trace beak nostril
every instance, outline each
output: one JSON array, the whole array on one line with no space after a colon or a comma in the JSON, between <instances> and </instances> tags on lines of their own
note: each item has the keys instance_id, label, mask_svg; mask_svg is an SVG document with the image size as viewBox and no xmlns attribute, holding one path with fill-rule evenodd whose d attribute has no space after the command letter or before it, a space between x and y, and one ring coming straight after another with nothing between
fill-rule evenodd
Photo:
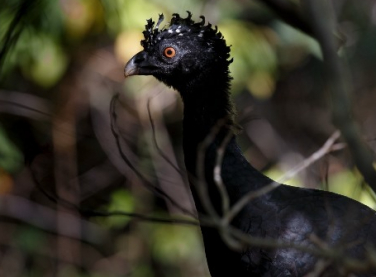
<instances>
[{"instance_id":1,"label":"beak nostril","mask_svg":"<svg viewBox=\"0 0 376 277\"><path fill-rule=\"evenodd\" d=\"M124 71L124 76L127 77L134 75L152 75L155 68L157 68L154 64L149 62L148 54L143 51L141 51L131 58L125 66Z\"/></svg>"},{"instance_id":2,"label":"beak nostril","mask_svg":"<svg viewBox=\"0 0 376 277\"><path fill-rule=\"evenodd\" d=\"M136 57L134 61L136 63L138 63L144 61L144 58L142 57Z\"/></svg>"},{"instance_id":3,"label":"beak nostril","mask_svg":"<svg viewBox=\"0 0 376 277\"><path fill-rule=\"evenodd\" d=\"M140 54L135 56L134 63L140 63L146 60L146 53L142 52Z\"/></svg>"}]
</instances>

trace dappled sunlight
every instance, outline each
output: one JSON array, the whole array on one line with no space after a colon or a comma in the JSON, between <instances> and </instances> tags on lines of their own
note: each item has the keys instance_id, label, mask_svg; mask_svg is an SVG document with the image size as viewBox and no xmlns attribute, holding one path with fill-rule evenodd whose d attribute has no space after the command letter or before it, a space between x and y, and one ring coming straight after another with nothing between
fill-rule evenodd
<instances>
[{"instance_id":1,"label":"dappled sunlight","mask_svg":"<svg viewBox=\"0 0 376 277\"><path fill-rule=\"evenodd\" d=\"M376 209L376 195L359 166L361 160L347 137L352 132L344 132L332 142L333 147L311 160L340 126L345 129L354 121L355 139L363 142L369 155L376 149L375 137L376 111L375 50L375 2L370 0L354 9L355 0L347 1L335 7L339 19L339 29L334 34L338 56L346 61L349 101L343 103L333 98L331 84L324 76L327 68L323 54L307 19L296 17L294 21L256 0L245 1L103 0L76 0L42 1L14 0L0 4L0 218L0 276L31 276L116 277L121 276L144 277L209 277L200 228L188 178L184 162L182 128L183 111L182 96L172 87L167 87L152 76L130 76L124 79L124 65L142 49L141 42L148 18L157 23L159 14L165 14L160 28L167 27L173 13L186 17L188 9L197 23L201 14L220 31L231 50L229 59L234 59L229 68L232 77L231 98L234 103L237 138L245 157L255 168L274 180L288 176L284 183L295 187L328 190L354 199ZM239 239L236 235L229 235L219 227L222 236L236 249ZM343 123L332 114L345 111L347 121ZM213 93L211 104L220 106L220 95ZM218 180L220 189L221 175L210 174ZM354 114L347 114L347 102ZM293 1L296 7L300 7L300 1ZM298 171L288 175L297 166ZM206 224L215 226L209 219ZM185 76L178 82L186 82Z\"/></svg>"}]
</instances>

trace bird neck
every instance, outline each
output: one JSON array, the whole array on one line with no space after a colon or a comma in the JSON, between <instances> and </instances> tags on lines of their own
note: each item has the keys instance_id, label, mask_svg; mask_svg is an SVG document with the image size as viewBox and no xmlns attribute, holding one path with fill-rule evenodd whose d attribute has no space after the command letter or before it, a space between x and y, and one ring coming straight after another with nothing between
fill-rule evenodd
<instances>
[{"instance_id":1,"label":"bird neck","mask_svg":"<svg viewBox=\"0 0 376 277\"><path fill-rule=\"evenodd\" d=\"M227 71L225 71L207 74L203 74L196 78L187 86L183 88L178 88L184 103L184 118L183 123L184 137L189 138L191 146L194 143L198 144L202 141L213 131L213 127L219 124L228 128L230 128L234 125L233 120L234 111L229 92L231 78Z\"/></svg>"},{"instance_id":2,"label":"bird neck","mask_svg":"<svg viewBox=\"0 0 376 277\"><path fill-rule=\"evenodd\" d=\"M198 178L204 177L212 203L219 210L221 203L221 197L218 192L214 179L214 169L217 164L218 150L222 147L224 151L224 157L222 163L222 172L221 176L229 196L231 204L235 202L243 195L251 190L254 190L271 182L271 180L264 176L250 165L242 154L240 149L237 144L235 134L237 128L233 120L233 106L230 99L229 90L230 78L227 73L210 78L204 78L202 83L199 78L188 86L179 90L184 103L183 136L183 149L186 168L191 178L191 183L197 182ZM204 212L200 199L194 190L192 190L198 212ZM238 175L243 177L250 183L239 182L233 178ZM233 136L228 142L225 147L222 146L225 138L229 135ZM205 176L198 176L197 168L204 168L204 172ZM204 160L198 160L198 154L204 154ZM202 141L209 142L203 147ZM200 161L202 165L198 164Z\"/></svg>"},{"instance_id":3,"label":"bird neck","mask_svg":"<svg viewBox=\"0 0 376 277\"><path fill-rule=\"evenodd\" d=\"M185 163L188 171L195 176L198 149L201 143L211 134L212 140L207 148L212 150L212 152L216 151L224 137L235 129L233 119L234 112L229 93L230 83L231 79L227 71L223 71L210 74L203 74L196 78L192 78L193 82L188 82L188 85L182 88L177 88L182 96L184 107L183 132L183 147L185 158Z\"/></svg>"}]
</instances>

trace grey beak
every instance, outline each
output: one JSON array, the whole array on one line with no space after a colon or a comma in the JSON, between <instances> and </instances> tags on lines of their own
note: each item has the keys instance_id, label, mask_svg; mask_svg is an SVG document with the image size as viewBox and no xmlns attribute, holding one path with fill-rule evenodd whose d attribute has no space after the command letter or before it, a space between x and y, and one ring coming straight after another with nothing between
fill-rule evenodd
<instances>
[{"instance_id":1,"label":"grey beak","mask_svg":"<svg viewBox=\"0 0 376 277\"><path fill-rule=\"evenodd\" d=\"M134 58L138 55L136 55L130 59L125 66L124 71L124 75L126 79L128 76L137 75L139 70L138 67L138 66L135 62L136 59Z\"/></svg>"},{"instance_id":2,"label":"grey beak","mask_svg":"<svg viewBox=\"0 0 376 277\"><path fill-rule=\"evenodd\" d=\"M124 71L124 76L126 77L136 75L151 75L156 67L148 61L148 55L145 51L141 51L134 56L129 60L125 66Z\"/></svg>"}]
</instances>

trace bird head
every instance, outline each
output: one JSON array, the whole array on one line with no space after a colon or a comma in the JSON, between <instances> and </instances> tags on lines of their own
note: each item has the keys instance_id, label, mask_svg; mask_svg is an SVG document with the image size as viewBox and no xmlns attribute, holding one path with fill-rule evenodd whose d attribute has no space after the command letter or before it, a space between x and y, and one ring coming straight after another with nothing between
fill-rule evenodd
<instances>
[{"instance_id":1,"label":"bird head","mask_svg":"<svg viewBox=\"0 0 376 277\"><path fill-rule=\"evenodd\" d=\"M136 75L152 75L162 82L179 90L180 85L184 83L185 87L189 83L201 78L202 79L208 78L210 75L218 77L218 72L222 72L228 75L228 65L233 61L228 59L230 58L230 49L226 44L221 33L209 23L205 26L205 18L201 16L201 21L196 23L191 19L192 15L189 11L187 18L182 18L177 14L173 14L171 21L168 27L158 28L164 19L163 13L161 14L156 24L151 19L147 20L147 24L143 33L145 39L140 42L144 50L136 54L126 65L124 71L125 77Z\"/></svg>"}]
</instances>

